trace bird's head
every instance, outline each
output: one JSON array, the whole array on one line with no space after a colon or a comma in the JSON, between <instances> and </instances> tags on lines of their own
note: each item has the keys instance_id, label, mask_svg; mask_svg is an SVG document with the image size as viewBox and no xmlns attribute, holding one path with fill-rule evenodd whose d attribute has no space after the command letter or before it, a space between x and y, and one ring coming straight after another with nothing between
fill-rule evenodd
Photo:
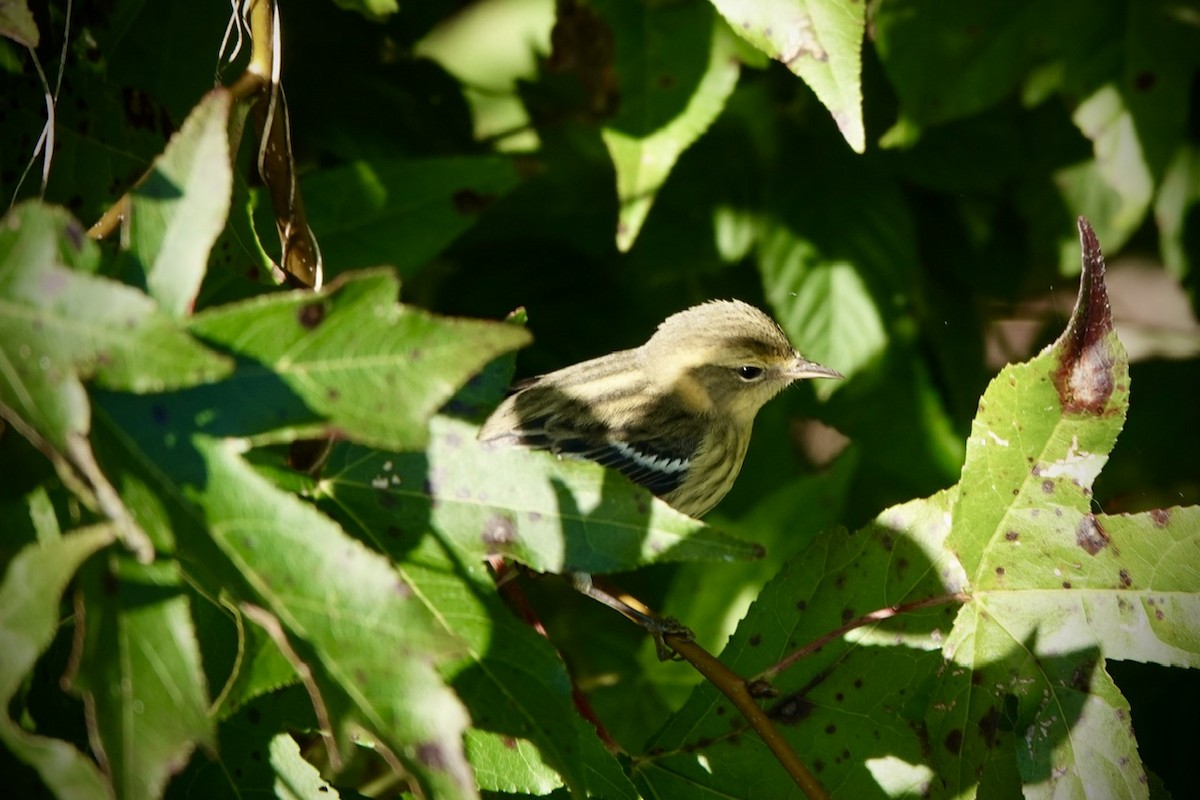
<instances>
[{"instance_id":1,"label":"bird's head","mask_svg":"<svg viewBox=\"0 0 1200 800\"><path fill-rule=\"evenodd\" d=\"M810 378L842 378L835 370L807 360L796 350L778 324L762 311L741 301L710 301L687 309L667 318L640 351L641 365L648 376L665 389L677 391L695 409L730 415L749 421L765 403L796 380Z\"/></svg>"}]
</instances>

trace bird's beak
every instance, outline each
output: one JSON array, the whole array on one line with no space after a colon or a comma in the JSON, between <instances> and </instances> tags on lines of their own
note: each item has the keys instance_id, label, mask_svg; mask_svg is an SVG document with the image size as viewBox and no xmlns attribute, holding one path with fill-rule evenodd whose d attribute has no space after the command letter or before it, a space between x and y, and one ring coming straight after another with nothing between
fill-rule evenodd
<instances>
[{"instance_id":1,"label":"bird's beak","mask_svg":"<svg viewBox=\"0 0 1200 800\"><path fill-rule=\"evenodd\" d=\"M835 370L811 361L807 360L798 354L788 368L788 374L792 379L823 378L842 379L843 375Z\"/></svg>"}]
</instances>

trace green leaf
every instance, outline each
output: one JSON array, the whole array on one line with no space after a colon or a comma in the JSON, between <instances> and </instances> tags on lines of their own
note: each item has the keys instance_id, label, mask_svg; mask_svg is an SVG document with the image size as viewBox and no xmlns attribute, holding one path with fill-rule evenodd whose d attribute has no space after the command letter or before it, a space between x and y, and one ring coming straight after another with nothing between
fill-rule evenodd
<instances>
[{"instance_id":1,"label":"green leaf","mask_svg":"<svg viewBox=\"0 0 1200 800\"><path fill-rule=\"evenodd\" d=\"M85 559L115 540L115 527L110 524L79 530L51 541L24 547L11 562L0 586L0 649L5 655L0 661L0 700L6 710L0 717L0 739L13 754L37 770L45 784L60 798L87 800L111 797L112 788L95 764L65 741L36 735L25 730L9 717L7 709L23 681L53 638L59 623L59 601L64 590Z\"/></svg>"},{"instance_id":2,"label":"green leaf","mask_svg":"<svg viewBox=\"0 0 1200 800\"><path fill-rule=\"evenodd\" d=\"M997 722L997 709L1004 709L1034 741L1033 747L1017 745L1015 762L1026 785L1044 783L1044 791L1070 791L1076 796L1141 796L1142 770L1127 703L1098 662L1101 657L1200 667L1200 598L1195 570L1200 554L1200 508L1192 507L1131 515L1082 517L1087 533L1069 530L1069 523L1049 536L1027 530L1018 538L992 549L986 563L998 585L974 592L974 602L964 608L944 648L949 657L983 676L964 696L961 686L939 689L930 722L931 737L956 736L955 731L986 730ZM996 758L992 748L967 736L961 757L975 763ZM1000 668L994 662L1020 652L1016 676L1009 665ZM1103 550L1089 556L1085 550L1103 541ZM943 702L953 696L958 704ZM1058 510L1046 505L1044 513Z\"/></svg>"},{"instance_id":3,"label":"green leaf","mask_svg":"<svg viewBox=\"0 0 1200 800\"><path fill-rule=\"evenodd\" d=\"M468 721L456 697L443 685L431 665L458 652L460 645L441 631L402 578L382 557L351 539L334 523L293 497L274 489L242 460L228 444L199 439L195 444L208 476L205 492L191 492L203 509L217 544L296 639L311 646L338 690L346 694L366 727L425 781L455 796L463 796L464 782L471 780L463 757L461 735ZM324 577L318 585L310 580L318 573Z\"/></svg>"},{"instance_id":4,"label":"green leaf","mask_svg":"<svg viewBox=\"0 0 1200 800\"><path fill-rule=\"evenodd\" d=\"M331 276L353 269L386 265L394 266L405 279L417 272L471 226L495 202L518 185L519 175L512 159L494 156L462 156L413 160L365 161L310 173L301 181L310 225L318 234L323 257Z\"/></svg>"},{"instance_id":5,"label":"green leaf","mask_svg":"<svg viewBox=\"0 0 1200 800\"><path fill-rule=\"evenodd\" d=\"M294 667L261 627L250 624L238 610L196 603L193 610L202 650L207 658L224 656L233 673L219 673L225 682L220 695L214 702L212 713L223 722L256 698L299 683ZM210 628L215 628L213 618L217 613L229 614L232 610L235 636L230 638L228 629L205 630L205 622L210 623Z\"/></svg>"},{"instance_id":6,"label":"green leaf","mask_svg":"<svg viewBox=\"0 0 1200 800\"><path fill-rule=\"evenodd\" d=\"M1153 199L1155 178L1148 167L1131 113L1120 93L1112 86L1106 85L1081 102L1073 114L1074 122L1093 144L1096 158L1061 170L1055 176L1055 180L1069 207L1096 221L1097 233L1113 251L1122 246L1140 225ZM1074 263L1073 247L1064 240L1061 259L1064 265Z\"/></svg>"},{"instance_id":7,"label":"green leaf","mask_svg":"<svg viewBox=\"0 0 1200 800\"><path fill-rule=\"evenodd\" d=\"M341 497L330 497L335 515L347 521L347 528L392 557L397 569L433 618L443 623L447 635L465 642L466 654L444 665L442 672L469 710L474 725L467 738L467 752L482 788L503 791L526 791L543 794L564 782L579 796L635 799L636 794L617 761L604 747L591 725L580 717L575 707L571 679L554 647L500 601L493 576L481 561L432 536L414 537L395 536L397 519L380 519L362 506L340 505Z\"/></svg>"},{"instance_id":8,"label":"green leaf","mask_svg":"<svg viewBox=\"0 0 1200 800\"><path fill-rule=\"evenodd\" d=\"M788 157L772 177L771 213L761 232L758 256L764 290L776 318L805 356L836 369L850 379L863 372L888 349L906 312L896 299L909 294L908 277L915 272L918 260L914 222L903 201L898 184L872 177L864 159L842 152L813 162ZM825 397L841 389L847 382L818 382L813 388ZM801 142L801 147L817 147L817 142Z\"/></svg>"},{"instance_id":9,"label":"green leaf","mask_svg":"<svg viewBox=\"0 0 1200 800\"><path fill-rule=\"evenodd\" d=\"M562 778L544 762L537 748L528 741L475 730L470 730L466 738L467 752L481 790L543 796L563 786Z\"/></svg>"},{"instance_id":10,"label":"green leaf","mask_svg":"<svg viewBox=\"0 0 1200 800\"><path fill-rule=\"evenodd\" d=\"M1038 540L1065 525L1072 533L1088 514L1092 482L1105 463L1125 419L1129 388L1128 361L1113 329L1104 277L1104 261L1094 234L1081 219L1080 226L1084 268L1079 297L1067 329L1055 344L1027 363L1007 367L988 387L972 424L954 526L949 542L978 588L994 587L999 579L987 569L984 553L1033 530ZM1052 504L1054 512L1047 514L1044 509Z\"/></svg>"},{"instance_id":11,"label":"green leaf","mask_svg":"<svg viewBox=\"0 0 1200 800\"><path fill-rule=\"evenodd\" d=\"M107 564L93 564L86 567L81 601L85 615L84 634L74 660L77 666L70 684L85 697L94 740L100 744L117 796L124 798L159 798L169 778L186 764L197 744L211 749L215 742L214 724L208 713L208 693L188 600L181 590L179 565L164 560L148 565L137 564L125 556L113 555Z\"/></svg>"},{"instance_id":12,"label":"green leaf","mask_svg":"<svg viewBox=\"0 0 1200 800\"><path fill-rule=\"evenodd\" d=\"M1112 327L1100 247L1089 225L1080 220L1083 272L1078 302L1064 335L1030 362L1005 368L986 390L973 426L948 543L971 577L973 601L964 607L944 648L947 657L979 677L965 694L960 684L936 686L930 719L930 739L955 743L950 753L934 749L946 770L953 763L986 763L990 767L982 777L953 773L961 783L979 780L982 786L1009 785L1017 779L1035 796L1142 796L1145 777L1128 717L1128 705L1101 665L1100 658L1123 658L1200 667L1200 583L1193 568L1200 551L1200 508L1161 510L1134 516L1109 516L1090 512L1091 487L1115 441L1125 418L1129 385L1127 357ZM1010 730L1026 739L996 747L997 731Z\"/></svg>"},{"instance_id":13,"label":"green leaf","mask_svg":"<svg viewBox=\"0 0 1200 800\"><path fill-rule=\"evenodd\" d=\"M1014 91L1023 75L1034 65L1053 57L1067 29L1072 41L1080 39L1104 17L1074 3L1047 4L1025 0L1000 5L944 2L937 0L899 0L880 5L872 20L876 48L884 68L900 99L900 119L884 140L897 144L910 144L926 126L966 116L996 104L1002 97ZM1074 23L1070 29L1063 27L1068 18Z\"/></svg>"},{"instance_id":14,"label":"green leaf","mask_svg":"<svg viewBox=\"0 0 1200 800\"><path fill-rule=\"evenodd\" d=\"M799 237L786 227L777 226L764 235L761 245L761 266L768 297L774 307L782 312L777 319L807 357L819 363L832 365L845 376L851 377L879 358L889 341L881 313L853 262L822 255L812 241ZM840 388L838 383L825 382L813 385L818 394L827 397Z\"/></svg>"},{"instance_id":15,"label":"green leaf","mask_svg":"<svg viewBox=\"0 0 1200 800\"><path fill-rule=\"evenodd\" d=\"M399 11L398 0L334 0L335 4L342 8L358 12L369 19L381 20Z\"/></svg>"},{"instance_id":16,"label":"green leaf","mask_svg":"<svg viewBox=\"0 0 1200 800\"><path fill-rule=\"evenodd\" d=\"M427 419L475 373L496 356L527 343L530 334L517 325L438 317L416 308L397 304L398 284L391 271L382 270L344 276L319 292L298 291L261 297L204 312L193 319L192 330L200 336L245 357L231 383L223 387L226 397L243 395L264 406L256 416L260 425L269 419L289 437L318 430L318 420L342 435L370 445L397 450L422 447L428 439Z\"/></svg>"},{"instance_id":17,"label":"green leaf","mask_svg":"<svg viewBox=\"0 0 1200 800\"><path fill-rule=\"evenodd\" d=\"M122 538L144 560L150 560L152 547L144 532L133 525L105 476L97 468L87 437L91 424L90 404L82 381L94 378L99 386L134 392L155 392L214 380L227 372L231 362L203 348L143 294L122 284L71 269L69 265L95 263L94 245L67 213L32 202L14 208L0 223L0 407L0 414L47 454L68 486L88 504L121 524Z\"/></svg>"},{"instance_id":18,"label":"green leaf","mask_svg":"<svg viewBox=\"0 0 1200 800\"><path fill-rule=\"evenodd\" d=\"M649 5L622 0L604 5L602 12L617 33L614 66L621 100L617 116L600 130L616 169L620 212L617 234L617 248L626 252L634 243L658 191L671 172L680 154L705 132L721 112L737 81L739 71L735 42L713 12L706 4Z\"/></svg>"},{"instance_id":19,"label":"green leaf","mask_svg":"<svg viewBox=\"0 0 1200 800\"><path fill-rule=\"evenodd\" d=\"M81 381L93 378L103 387L136 392L155 392L214 380L229 370L229 361L204 349L154 306L153 301L132 288L95 276L72 271L58 253L69 252L72 258L92 260L95 246L64 211L31 203L16 207L0 223L0 330L5 366L0 375L0 410L24 432L33 433L60 453L67 452L69 438L86 435L89 428L89 404Z\"/></svg>"},{"instance_id":20,"label":"green leaf","mask_svg":"<svg viewBox=\"0 0 1200 800\"><path fill-rule=\"evenodd\" d=\"M130 254L141 272L149 293L164 310L176 317L186 316L191 310L205 273L210 250L224 227L230 208L232 185L228 126L230 115L231 96L225 89L218 89L210 93L197 105L142 183L132 191L130 202Z\"/></svg>"},{"instance_id":21,"label":"green leaf","mask_svg":"<svg viewBox=\"0 0 1200 800\"><path fill-rule=\"evenodd\" d=\"M987 601L964 606L943 648L951 662L934 680L926 719L935 769L953 792L978 784L978 795L1022 792L1031 797L1143 797L1145 777L1130 724L1127 704L1101 665L1099 652L1095 648L1075 649L1049 641L1040 634L1037 623L1009 627L1011 621L991 617ZM963 769L964 764L980 765L974 770Z\"/></svg>"},{"instance_id":22,"label":"green leaf","mask_svg":"<svg viewBox=\"0 0 1200 800\"><path fill-rule=\"evenodd\" d=\"M315 767L304 759L296 742L289 733L278 733L270 741L269 754L271 765L277 775L274 788L276 797L280 800L303 800L316 797L338 800L340 796L336 789L323 779Z\"/></svg>"},{"instance_id":23,"label":"green leaf","mask_svg":"<svg viewBox=\"0 0 1200 800\"><path fill-rule=\"evenodd\" d=\"M780 695L766 702L768 714L826 787L841 795L869 798L914 791L952 796L1144 796L1145 775L1130 724L1129 706L1104 670L1103 658L1126 658L1200 667L1200 578L1200 507L1165 509L1132 516L1090 513L1090 488L1123 422L1129 383L1124 351L1113 333L1099 245L1089 225L1079 221L1085 268L1078 303L1064 336L1029 363L1007 367L993 382L979 405L959 486L931 498L885 511L872 525L850 537L835 530L820 537L766 586L725 650L723 660L741 676L766 678ZM776 768L758 740L748 735L721 695L701 685L652 742L637 777L650 795L674 794L693 781L737 797L771 796L755 788L754 775Z\"/></svg>"},{"instance_id":24,"label":"green leaf","mask_svg":"<svg viewBox=\"0 0 1200 800\"><path fill-rule=\"evenodd\" d=\"M685 621L700 645L715 650L723 647L764 587L788 560L807 549L818 533L834 526L844 511L850 482L860 460L853 451L842 455L822 473L797 477L763 498L742 518L720 522L723 529L761 545L765 551L763 559L718 565L702 563L680 565L673 577L659 613ZM654 645L648 639L641 652L643 666L658 690L672 707L678 707L699 678L692 665L680 662L660 663ZM641 705L646 701L638 694L627 697L630 705Z\"/></svg>"},{"instance_id":25,"label":"green leaf","mask_svg":"<svg viewBox=\"0 0 1200 800\"><path fill-rule=\"evenodd\" d=\"M1063 170L1056 178L1072 210L1089 217L1109 251L1119 250L1141 225L1173 156L1185 137L1187 98L1195 65L1194 44L1162 3L1149 2L1131 4L1120 62L1109 82L1086 87L1073 115L1074 123L1093 144L1094 160Z\"/></svg>"},{"instance_id":26,"label":"green leaf","mask_svg":"<svg viewBox=\"0 0 1200 800\"><path fill-rule=\"evenodd\" d=\"M770 57L778 60L803 79L829 111L847 143L858 153L865 151L865 136L862 111L861 68L861 49L865 23L865 4L846 0L713 0L713 4L726 19L733 30Z\"/></svg>"},{"instance_id":27,"label":"green leaf","mask_svg":"<svg viewBox=\"0 0 1200 800\"><path fill-rule=\"evenodd\" d=\"M147 401L124 394L103 397L105 414L97 418L98 445L115 482L122 487L143 483L165 502L181 562L196 570L195 583L226 592L287 654L319 706L319 725L333 736L331 759L337 765L353 738L367 737L438 797L471 797L473 784L460 741L468 719L458 701L439 678L435 666L460 654L462 645L444 632L388 561L350 537L332 521L292 495L276 489L241 458L237 440L218 441L183 429L142 428Z\"/></svg>"},{"instance_id":28,"label":"green leaf","mask_svg":"<svg viewBox=\"0 0 1200 800\"><path fill-rule=\"evenodd\" d=\"M761 592L721 655L722 662L741 677L765 676L779 695L766 701L766 710L796 752L832 796L870 799L902 795L886 783L897 779L899 761L926 783L931 779L920 717L920 685L940 669L939 641L957 609L956 593L963 587L963 575L943 547L953 495L947 492L889 509L864 528L851 534L837 528L815 538L797 557L788 562ZM704 786L715 795L740 798L779 798L780 787L792 785L782 768L729 702L712 684L702 683L650 741L634 775L644 796L687 796L687 786ZM780 666L778 662L863 614L911 603L911 609L830 640L792 665Z\"/></svg>"},{"instance_id":29,"label":"green leaf","mask_svg":"<svg viewBox=\"0 0 1200 800\"><path fill-rule=\"evenodd\" d=\"M433 530L474 561L501 554L544 572L582 571L592 573L623 571L656 562L748 559L760 556L761 547L726 536L676 511L617 474L589 462L557 458L547 453L478 444L475 425L437 416L431 423L432 441L427 452L419 454L382 453L348 445L335 448L324 471L319 491L372 527L411 543Z\"/></svg>"},{"instance_id":30,"label":"green leaf","mask_svg":"<svg viewBox=\"0 0 1200 800\"><path fill-rule=\"evenodd\" d=\"M1195 272L1200 261L1195 243L1199 242L1200 215L1195 211L1200 202L1200 148L1185 144L1179 151L1167 170L1155 201L1154 214L1159 223L1160 243L1164 264L1174 277L1182 281Z\"/></svg>"},{"instance_id":31,"label":"green leaf","mask_svg":"<svg viewBox=\"0 0 1200 800\"><path fill-rule=\"evenodd\" d=\"M198 753L180 776L168 785L166 797L172 800L193 800L197 798L273 796L282 789L312 786L311 798L337 797L332 787L324 783L311 765L305 767L302 754L298 753L283 738L318 733L311 698L299 684L258 697L222 721L218 729L219 743L215 750ZM320 758L320 751L309 751L309 758Z\"/></svg>"}]
</instances>

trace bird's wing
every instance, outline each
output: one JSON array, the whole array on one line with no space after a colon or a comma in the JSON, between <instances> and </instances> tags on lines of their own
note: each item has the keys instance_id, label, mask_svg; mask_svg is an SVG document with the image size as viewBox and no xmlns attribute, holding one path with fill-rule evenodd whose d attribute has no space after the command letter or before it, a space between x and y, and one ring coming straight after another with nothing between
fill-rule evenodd
<instances>
[{"instance_id":1,"label":"bird's wing","mask_svg":"<svg viewBox=\"0 0 1200 800\"><path fill-rule=\"evenodd\" d=\"M677 440L665 441L652 439L632 440L612 439L603 446L594 450L585 456L603 465L617 470L656 495L662 496L673 491L683 483L692 464L697 447Z\"/></svg>"},{"instance_id":2,"label":"bird's wing","mask_svg":"<svg viewBox=\"0 0 1200 800\"><path fill-rule=\"evenodd\" d=\"M654 416L655 426L651 428L640 420L624 426L612 426L596 423L574 424L575 417L548 419L543 427L547 448L555 452L585 458L619 471L656 495L664 495L679 487L686 478L701 444L703 429L688 416L665 417L661 413Z\"/></svg>"},{"instance_id":3,"label":"bird's wing","mask_svg":"<svg viewBox=\"0 0 1200 800\"><path fill-rule=\"evenodd\" d=\"M485 424L479 436L482 441L502 441L519 446L588 459L617 470L657 495L668 494L684 482L702 442L704 426L677 398L661 397L649 407L616 399L606 407L590 406L562 392L548 382L535 379L507 398Z\"/></svg>"}]
</instances>

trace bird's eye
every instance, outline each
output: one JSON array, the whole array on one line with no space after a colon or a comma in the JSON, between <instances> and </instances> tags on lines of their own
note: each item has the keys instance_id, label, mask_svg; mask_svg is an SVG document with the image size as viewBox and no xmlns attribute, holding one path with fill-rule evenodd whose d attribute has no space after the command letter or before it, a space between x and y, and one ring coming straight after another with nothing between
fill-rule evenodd
<instances>
[{"instance_id":1,"label":"bird's eye","mask_svg":"<svg viewBox=\"0 0 1200 800\"><path fill-rule=\"evenodd\" d=\"M755 381L762 376L764 370L760 367L751 365L743 365L736 369L738 376L743 380L749 382Z\"/></svg>"}]
</instances>

